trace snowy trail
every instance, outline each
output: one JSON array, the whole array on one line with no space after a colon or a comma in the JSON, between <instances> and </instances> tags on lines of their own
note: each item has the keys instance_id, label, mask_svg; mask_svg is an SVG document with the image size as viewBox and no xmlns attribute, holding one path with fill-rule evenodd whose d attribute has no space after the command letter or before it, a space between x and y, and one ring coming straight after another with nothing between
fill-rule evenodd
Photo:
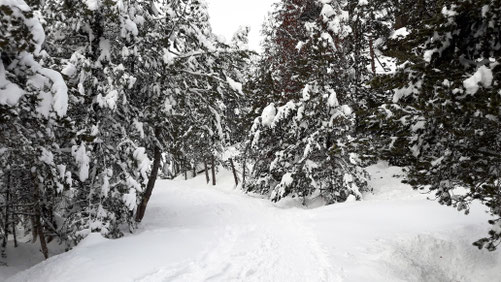
<instances>
[{"instance_id":1,"label":"snowy trail","mask_svg":"<svg viewBox=\"0 0 501 282\"><path fill-rule=\"evenodd\" d=\"M321 249L313 233L300 223L305 214L300 211L278 209L261 200L253 199L241 199L242 195L235 194L219 195L212 200L214 191L207 193L205 189L202 194L205 201L216 207L214 213L219 219L213 224L220 225L222 231L218 231L218 240L195 258L188 261L167 266L134 281L144 282L151 281L340 281L327 262L325 253ZM199 194L192 199L184 199L190 202L200 202ZM189 197L181 189L179 197Z\"/></svg>"},{"instance_id":2,"label":"snowy trail","mask_svg":"<svg viewBox=\"0 0 501 282\"><path fill-rule=\"evenodd\" d=\"M265 200L251 197L233 189L231 174L222 173L218 179L221 183L215 188L205 184L204 177L183 181L160 181L157 187L140 230L119 240L107 240L93 233L72 251L54 257L12 277L9 281L125 281L145 282L168 281L178 282L227 281L319 281L441 281L479 281L500 282L501 252L491 253L476 250L470 243L487 231L486 216L480 207L475 208L470 216L464 216L451 209L426 200L424 196L411 191L392 176L400 170L383 166L372 167L374 195L366 195L365 201L340 204L314 209L302 209L291 199L275 205Z\"/></svg>"}]
</instances>

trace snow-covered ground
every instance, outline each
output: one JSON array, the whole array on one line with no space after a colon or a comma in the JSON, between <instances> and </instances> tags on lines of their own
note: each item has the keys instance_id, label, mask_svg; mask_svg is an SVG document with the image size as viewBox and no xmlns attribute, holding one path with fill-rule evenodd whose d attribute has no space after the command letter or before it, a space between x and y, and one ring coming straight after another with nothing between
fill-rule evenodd
<instances>
[{"instance_id":1,"label":"snow-covered ground","mask_svg":"<svg viewBox=\"0 0 501 282\"><path fill-rule=\"evenodd\" d=\"M465 216L450 208L441 206L402 184L393 176L402 172L398 169L379 164L370 168L374 193L365 196L364 201L346 203L312 209L303 208L289 200L275 205L258 197L250 197L233 188L232 175L227 172L220 173L218 179L220 184L215 187L205 184L205 175L189 180L158 181L145 219L139 231L117 240L108 240L95 233L91 235L72 251L55 256L11 277L8 281L186 281L371 281L501 281L501 250L493 253L477 250L470 243L487 233L487 216L480 205L474 206L471 215ZM13 274L12 266L0 267L0 278Z\"/></svg>"}]
</instances>

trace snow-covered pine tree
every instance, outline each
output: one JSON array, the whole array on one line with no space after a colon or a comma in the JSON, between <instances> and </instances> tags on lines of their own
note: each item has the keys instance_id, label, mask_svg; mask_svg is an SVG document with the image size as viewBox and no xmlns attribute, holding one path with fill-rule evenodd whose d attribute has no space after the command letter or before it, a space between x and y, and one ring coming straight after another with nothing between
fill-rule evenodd
<instances>
[{"instance_id":1,"label":"snow-covered pine tree","mask_svg":"<svg viewBox=\"0 0 501 282\"><path fill-rule=\"evenodd\" d=\"M328 203L342 202L350 198L361 199L361 192L368 190L365 171L360 167L358 157L353 147L355 116L353 111L356 82L348 37L352 30L349 24L347 1L334 1L330 2L307 0L284 0L278 4L265 31L266 38L262 65L268 69L260 71L265 76L260 80L267 83L260 98L266 100L257 102L265 106L261 115L257 117L251 130L252 142L252 156L255 163L247 190L269 195L273 202L287 196L307 198L320 196Z\"/></svg>"},{"instance_id":2,"label":"snow-covered pine tree","mask_svg":"<svg viewBox=\"0 0 501 282\"><path fill-rule=\"evenodd\" d=\"M3 224L1 233L4 240L9 233L16 235L15 225L20 224L28 231L32 231L34 241L39 239L44 257L48 258L47 237L57 234L54 213L63 190L71 178L65 171L65 165L61 163L63 153L56 135L64 123L62 118L66 115L68 103L67 88L61 74L49 68L42 67L37 59L47 55L42 48L45 38L45 34L40 22L23 0L0 1L0 58L0 161L2 165L0 169L0 203L6 208L0 217Z\"/></svg>"},{"instance_id":3,"label":"snow-covered pine tree","mask_svg":"<svg viewBox=\"0 0 501 282\"><path fill-rule=\"evenodd\" d=\"M134 215L139 199L147 184L149 168L154 146L146 147L155 136L152 127L145 127L145 113L151 102L156 102L153 96L161 92L159 83L164 65L162 57L163 19L157 15L157 7L149 1L117 2L110 1L74 2L53 0L44 2L42 9L46 22L50 53L55 59L44 63L60 65L67 80L70 91L70 110L68 114L72 121L71 134L67 135L65 141L74 158L70 169L75 174L73 186L66 192L65 219L60 227L62 236L71 242L76 243L89 232L97 231L109 237L121 236L120 224L128 224L131 229L134 225Z\"/></svg>"},{"instance_id":4,"label":"snow-covered pine tree","mask_svg":"<svg viewBox=\"0 0 501 282\"><path fill-rule=\"evenodd\" d=\"M399 59L396 73L377 80L373 85L392 94L391 101L381 107L383 130L394 134L386 143L390 152L395 151L412 159L407 180L413 187L434 191L440 203L468 212L469 204L474 200L479 200L488 206L493 217L491 230L488 237L477 241L475 245L493 250L501 243L501 138L501 94L500 90L501 32L501 1L475 0L417 1L421 10L401 14L398 29L383 47L384 53ZM418 17L419 13L427 16Z\"/></svg>"}]
</instances>

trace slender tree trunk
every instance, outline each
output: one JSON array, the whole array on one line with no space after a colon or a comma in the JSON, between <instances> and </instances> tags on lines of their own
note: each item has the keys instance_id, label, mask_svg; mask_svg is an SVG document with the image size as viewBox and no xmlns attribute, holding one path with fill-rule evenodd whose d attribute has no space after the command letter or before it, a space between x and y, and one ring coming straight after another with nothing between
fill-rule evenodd
<instances>
[{"instance_id":1,"label":"slender tree trunk","mask_svg":"<svg viewBox=\"0 0 501 282\"><path fill-rule=\"evenodd\" d=\"M197 175L196 170L197 163L195 162L194 161L193 167L193 171L192 175L193 173L193 178L196 177L196 173Z\"/></svg>"},{"instance_id":2,"label":"slender tree trunk","mask_svg":"<svg viewBox=\"0 0 501 282\"><path fill-rule=\"evenodd\" d=\"M213 155L211 158L211 163L212 179L212 185L216 186L216 181L215 164L215 159Z\"/></svg>"},{"instance_id":3,"label":"slender tree trunk","mask_svg":"<svg viewBox=\"0 0 501 282\"><path fill-rule=\"evenodd\" d=\"M161 151L159 147L155 144L154 151L154 157L152 169L151 174L150 174L146 188L140 204L137 209L135 221L137 222L141 222L145 214L146 208L151 196L156 180L158 175L158 171L160 167L161 157Z\"/></svg>"},{"instance_id":4,"label":"slender tree trunk","mask_svg":"<svg viewBox=\"0 0 501 282\"><path fill-rule=\"evenodd\" d=\"M206 179L206 180L207 185L210 181L208 169L207 164L207 162L204 158L204 168Z\"/></svg>"},{"instance_id":5,"label":"slender tree trunk","mask_svg":"<svg viewBox=\"0 0 501 282\"><path fill-rule=\"evenodd\" d=\"M40 184L36 172L34 172L33 177L35 185L34 186L33 196L34 204L34 220L36 232L40 241L41 251L45 259L49 258L49 254L46 240L41 220L41 215L42 217L40 202L41 202L40 193Z\"/></svg>"},{"instance_id":6,"label":"slender tree trunk","mask_svg":"<svg viewBox=\"0 0 501 282\"><path fill-rule=\"evenodd\" d=\"M32 243L35 243L37 240L38 236L36 226L35 216L31 215L33 216L30 216L31 223L32 227Z\"/></svg>"},{"instance_id":7,"label":"slender tree trunk","mask_svg":"<svg viewBox=\"0 0 501 282\"><path fill-rule=\"evenodd\" d=\"M247 164L247 158L248 150L250 146L251 143L248 143L244 151L242 165L243 165L242 170L242 190L244 190L245 192L246 186L246 182Z\"/></svg>"},{"instance_id":8,"label":"slender tree trunk","mask_svg":"<svg viewBox=\"0 0 501 282\"><path fill-rule=\"evenodd\" d=\"M237 173L235 169L234 163L232 158L229 158L230 165L232 169L233 174L236 187L237 185L238 187L238 177Z\"/></svg>"},{"instance_id":9,"label":"slender tree trunk","mask_svg":"<svg viewBox=\"0 0 501 282\"><path fill-rule=\"evenodd\" d=\"M371 65L372 71L375 75L376 74L375 59L375 54L373 45L373 41L371 38L369 41L370 52L371 60Z\"/></svg>"},{"instance_id":10,"label":"slender tree trunk","mask_svg":"<svg viewBox=\"0 0 501 282\"><path fill-rule=\"evenodd\" d=\"M12 230L14 242L14 247L17 248L18 246L16 231L16 224L17 226L15 219L14 221L15 217L13 215Z\"/></svg>"},{"instance_id":11,"label":"slender tree trunk","mask_svg":"<svg viewBox=\"0 0 501 282\"><path fill-rule=\"evenodd\" d=\"M43 227L41 223L40 216L38 213L35 217L35 221L36 227L40 242L41 248L42 253L45 259L47 259L49 257L47 244L43 230Z\"/></svg>"},{"instance_id":12,"label":"slender tree trunk","mask_svg":"<svg viewBox=\"0 0 501 282\"><path fill-rule=\"evenodd\" d=\"M185 165L182 167L184 168L184 172L185 180L188 180L188 176L187 171L189 170L187 170ZM184 162L183 163L184 165Z\"/></svg>"},{"instance_id":13,"label":"slender tree trunk","mask_svg":"<svg viewBox=\"0 0 501 282\"><path fill-rule=\"evenodd\" d=\"M7 245L8 231L9 213L10 197L9 193L10 187L10 173L9 171L6 177L7 177L7 182L5 196L5 216L4 229L4 237L2 243L2 249L5 249Z\"/></svg>"}]
</instances>

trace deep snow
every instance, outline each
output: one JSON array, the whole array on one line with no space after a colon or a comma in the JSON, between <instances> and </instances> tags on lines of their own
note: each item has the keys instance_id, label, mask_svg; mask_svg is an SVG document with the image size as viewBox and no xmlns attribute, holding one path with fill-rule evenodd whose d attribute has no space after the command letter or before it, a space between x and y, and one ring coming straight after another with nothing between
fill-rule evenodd
<instances>
[{"instance_id":1,"label":"deep snow","mask_svg":"<svg viewBox=\"0 0 501 282\"><path fill-rule=\"evenodd\" d=\"M369 168L375 193L365 195L364 201L339 204L312 209L303 208L293 199L274 204L256 196L250 197L233 188L233 176L225 171L218 175L219 185L215 187L205 184L205 176L187 180L159 181L142 225L138 231L118 240L107 240L96 234L92 234L73 250L56 256L12 277L8 281L217 281L460 281L501 281L501 251L492 253L477 250L470 242L486 234L488 217L480 205L474 205L471 214L467 216L428 200L426 195L413 191L393 175L402 174L400 170L381 163ZM12 273L12 267L0 267L0 279L7 269Z\"/></svg>"}]
</instances>

